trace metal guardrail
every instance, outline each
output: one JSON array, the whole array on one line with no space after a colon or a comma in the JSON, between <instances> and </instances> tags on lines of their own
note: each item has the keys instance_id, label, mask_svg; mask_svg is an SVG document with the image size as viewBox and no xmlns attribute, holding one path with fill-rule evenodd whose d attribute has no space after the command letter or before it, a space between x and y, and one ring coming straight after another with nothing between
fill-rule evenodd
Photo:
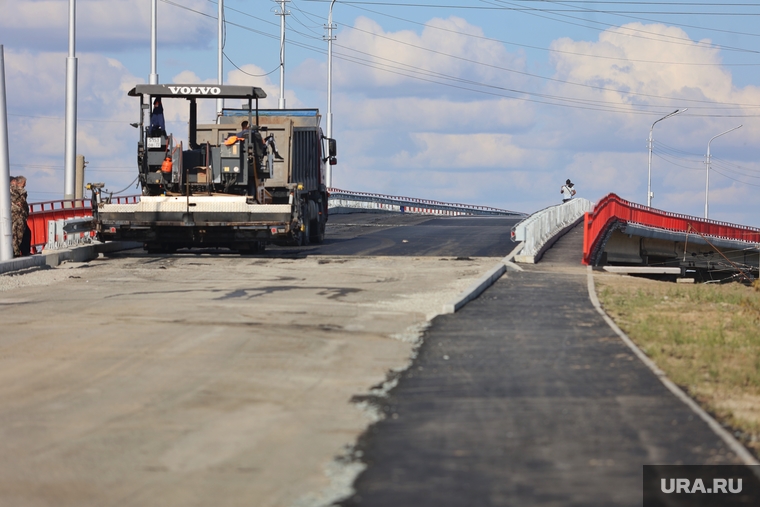
<instances>
[{"instance_id":1,"label":"metal guardrail","mask_svg":"<svg viewBox=\"0 0 760 507\"><path fill-rule=\"evenodd\" d=\"M520 254L514 259L519 262L534 263L546 249L552 244L554 239L565 229L573 225L583 218L584 214L593 209L595 203L583 198L578 198L565 203L549 207L534 213L524 220L515 225L512 230L512 241L523 242L523 248Z\"/></svg>"},{"instance_id":2,"label":"metal guardrail","mask_svg":"<svg viewBox=\"0 0 760 507\"><path fill-rule=\"evenodd\" d=\"M394 212L454 216L468 215L491 216L504 216L525 217L525 213L517 212L493 207L444 202L400 196L349 191L333 188L328 189L329 197L328 208L343 208L390 211Z\"/></svg>"}]
</instances>

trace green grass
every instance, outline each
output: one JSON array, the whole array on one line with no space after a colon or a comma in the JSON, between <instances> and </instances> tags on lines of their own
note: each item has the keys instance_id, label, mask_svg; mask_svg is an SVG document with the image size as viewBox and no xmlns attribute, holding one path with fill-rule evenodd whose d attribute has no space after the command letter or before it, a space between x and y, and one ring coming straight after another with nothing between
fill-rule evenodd
<instances>
[{"instance_id":1,"label":"green grass","mask_svg":"<svg viewBox=\"0 0 760 507\"><path fill-rule=\"evenodd\" d=\"M756 451L760 449L760 370L760 286L748 287L739 284L715 285L683 285L626 277L596 276L598 297L606 311L629 336L669 377L720 419L743 432L744 442Z\"/></svg>"}]
</instances>

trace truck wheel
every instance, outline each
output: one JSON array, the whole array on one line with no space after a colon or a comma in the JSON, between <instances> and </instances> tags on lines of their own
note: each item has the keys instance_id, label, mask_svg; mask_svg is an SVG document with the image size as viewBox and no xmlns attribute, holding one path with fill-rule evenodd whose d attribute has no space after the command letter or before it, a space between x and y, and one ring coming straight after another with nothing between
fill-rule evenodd
<instances>
[{"instance_id":1,"label":"truck wheel","mask_svg":"<svg viewBox=\"0 0 760 507\"><path fill-rule=\"evenodd\" d=\"M324 240L325 232L325 223L318 218L310 223L310 230L311 234L310 239L311 243L318 244L322 244Z\"/></svg>"}]
</instances>

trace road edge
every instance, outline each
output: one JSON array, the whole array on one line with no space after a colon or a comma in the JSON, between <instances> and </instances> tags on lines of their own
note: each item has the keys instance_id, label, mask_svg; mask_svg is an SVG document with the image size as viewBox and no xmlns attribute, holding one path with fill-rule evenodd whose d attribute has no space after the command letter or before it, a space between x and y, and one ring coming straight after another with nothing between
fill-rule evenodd
<instances>
[{"instance_id":1,"label":"road edge","mask_svg":"<svg viewBox=\"0 0 760 507\"><path fill-rule=\"evenodd\" d=\"M451 301L443 305L441 314L451 314L456 312L472 300L476 298L489 287L494 283L507 271L524 271L521 267L510 261L523 249L523 243L520 243L506 256L497 263L497 264Z\"/></svg>"}]
</instances>

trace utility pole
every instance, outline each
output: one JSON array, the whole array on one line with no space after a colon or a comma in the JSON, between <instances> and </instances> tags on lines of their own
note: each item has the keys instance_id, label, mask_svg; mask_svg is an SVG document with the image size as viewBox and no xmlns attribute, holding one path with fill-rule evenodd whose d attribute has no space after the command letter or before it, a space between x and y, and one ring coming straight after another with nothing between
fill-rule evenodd
<instances>
[{"instance_id":1,"label":"utility pole","mask_svg":"<svg viewBox=\"0 0 760 507\"><path fill-rule=\"evenodd\" d=\"M707 219L709 218L709 206L708 202L709 186L709 175L711 159L710 149L710 145L712 141L718 137L722 136L732 131L742 127L744 125L740 125L735 127L721 133L711 138L708 144L706 158L706 180L705 201L704 218Z\"/></svg>"},{"instance_id":2,"label":"utility pole","mask_svg":"<svg viewBox=\"0 0 760 507\"><path fill-rule=\"evenodd\" d=\"M332 20L332 11L335 0L332 0L330 5L329 12L327 29L328 31L327 39L328 45L328 67L327 74L328 72L327 109L327 137L332 140L333 136L333 126L332 103L332 43L335 38L333 35L334 26ZM326 184L327 188L331 188L332 184L332 165L328 163L326 174Z\"/></svg>"},{"instance_id":3,"label":"utility pole","mask_svg":"<svg viewBox=\"0 0 760 507\"><path fill-rule=\"evenodd\" d=\"M151 72L149 80L149 84L158 84L159 80L157 72L157 4L158 0L152 0L151 11Z\"/></svg>"},{"instance_id":4,"label":"utility pole","mask_svg":"<svg viewBox=\"0 0 760 507\"><path fill-rule=\"evenodd\" d=\"M7 119L7 106L5 84L4 46L0 44L0 261L13 259L14 255L12 240L12 224L10 186L9 181L10 177L9 146Z\"/></svg>"},{"instance_id":5,"label":"utility pole","mask_svg":"<svg viewBox=\"0 0 760 507\"><path fill-rule=\"evenodd\" d=\"M285 86L284 82L285 76L285 16L290 15L286 10L286 3L291 0L277 0L280 4L280 11L275 14L281 16L281 32L280 63L280 86L279 109L286 109L286 103L284 94L285 92Z\"/></svg>"},{"instance_id":6,"label":"utility pole","mask_svg":"<svg viewBox=\"0 0 760 507\"><path fill-rule=\"evenodd\" d=\"M75 191L76 151L77 109L77 59L75 55L75 34L76 0L69 0L69 52L67 60L65 94L66 98L65 111L65 129L64 200L74 199Z\"/></svg>"}]
</instances>

